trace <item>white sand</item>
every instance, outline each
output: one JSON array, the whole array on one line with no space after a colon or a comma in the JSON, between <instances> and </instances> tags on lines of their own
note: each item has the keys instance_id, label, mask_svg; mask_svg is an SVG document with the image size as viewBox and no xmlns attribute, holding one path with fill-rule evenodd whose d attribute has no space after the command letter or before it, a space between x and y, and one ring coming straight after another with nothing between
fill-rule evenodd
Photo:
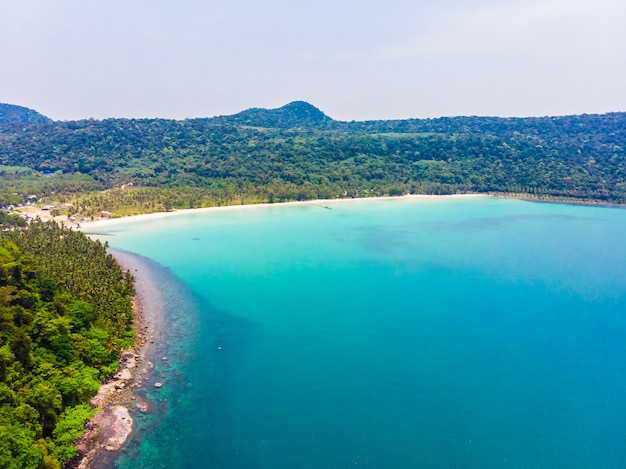
<instances>
[{"instance_id":1,"label":"white sand","mask_svg":"<svg viewBox=\"0 0 626 469\"><path fill-rule=\"evenodd\" d=\"M313 205L324 206L339 203L364 201L375 200L387 200L391 199L404 200L431 200L445 198L465 198L490 197L485 194L454 194L452 195L409 195L393 197L346 198L286 202L280 203L267 203L259 204L237 205L180 210L176 210L169 212L160 212L109 219L104 219L81 223L77 229L84 231L93 231L97 229L131 221L135 221L152 220L184 214L209 212L229 210L244 210L265 207L271 207L295 205Z\"/></svg>"}]
</instances>

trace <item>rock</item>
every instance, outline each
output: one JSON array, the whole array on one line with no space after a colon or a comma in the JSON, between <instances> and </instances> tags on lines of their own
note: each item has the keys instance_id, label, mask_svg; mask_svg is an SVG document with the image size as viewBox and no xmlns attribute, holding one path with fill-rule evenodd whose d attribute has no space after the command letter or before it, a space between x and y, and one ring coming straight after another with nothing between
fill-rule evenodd
<instances>
[{"instance_id":1,"label":"rock","mask_svg":"<svg viewBox=\"0 0 626 469\"><path fill-rule=\"evenodd\" d=\"M100 418L102 430L103 444L104 448L108 451L116 451L120 449L132 431L133 424L133 420L129 413L127 408L123 406L113 406L110 410L102 412Z\"/></svg>"},{"instance_id":2,"label":"rock","mask_svg":"<svg viewBox=\"0 0 626 469\"><path fill-rule=\"evenodd\" d=\"M132 374L130 370L125 368L119 374L119 379L124 380L128 380L132 379Z\"/></svg>"},{"instance_id":3,"label":"rock","mask_svg":"<svg viewBox=\"0 0 626 469\"><path fill-rule=\"evenodd\" d=\"M152 413L153 411L153 406L147 401L141 400L136 403L136 406L139 411L143 413Z\"/></svg>"}]
</instances>

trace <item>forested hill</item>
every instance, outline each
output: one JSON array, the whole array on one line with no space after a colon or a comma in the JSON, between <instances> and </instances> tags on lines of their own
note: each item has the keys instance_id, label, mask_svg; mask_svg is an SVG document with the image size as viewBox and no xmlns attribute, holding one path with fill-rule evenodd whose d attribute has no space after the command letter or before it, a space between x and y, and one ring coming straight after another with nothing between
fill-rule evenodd
<instances>
[{"instance_id":1,"label":"forested hill","mask_svg":"<svg viewBox=\"0 0 626 469\"><path fill-rule=\"evenodd\" d=\"M0 196L28 191L43 194L64 194L133 185L124 194L127 204L139 206L138 210L157 210L165 208L302 199L416 193L495 192L626 203L626 113L532 118L460 117L358 122L337 122L309 103L295 102L278 109L251 109L232 116L183 120L149 119L118 119L0 124L0 155ZM103 210L119 204L109 192L96 199L72 199L73 203ZM20 184L26 167L39 172L28 176L31 185ZM44 179L37 174L57 175Z\"/></svg>"},{"instance_id":2,"label":"forested hill","mask_svg":"<svg viewBox=\"0 0 626 469\"><path fill-rule=\"evenodd\" d=\"M0 124L15 123L41 123L50 122L49 118L31 109L25 107L8 104L0 103Z\"/></svg>"},{"instance_id":3,"label":"forested hill","mask_svg":"<svg viewBox=\"0 0 626 469\"><path fill-rule=\"evenodd\" d=\"M444 134L489 134L502 137L509 137L513 134L568 140L572 138L596 135L605 135L622 139L626 138L626 113L608 113L606 114L591 114L551 117L550 116L540 117L513 118L464 116L460 117L445 117L433 119L384 120L343 123L336 123L335 128L345 128L354 131L373 133L384 133L389 132L410 133L433 132Z\"/></svg>"},{"instance_id":4,"label":"forested hill","mask_svg":"<svg viewBox=\"0 0 626 469\"><path fill-rule=\"evenodd\" d=\"M269 109L255 108L246 110L231 116L222 116L209 119L215 123L219 123L237 125L244 125L267 128L279 128L283 129L296 128L311 128L324 127L325 124L330 124L333 120L316 107L308 103L301 101L295 101L277 109Z\"/></svg>"},{"instance_id":5,"label":"forested hill","mask_svg":"<svg viewBox=\"0 0 626 469\"><path fill-rule=\"evenodd\" d=\"M122 270L102 244L55 223L32 222L27 226L22 218L0 211L0 468L60 469L60 463L79 454L73 442L84 432L84 421L95 413L88 403L99 388L99 381L106 379L118 366L119 350L131 344L133 335L131 298L134 293L133 278L129 273Z\"/></svg>"}]
</instances>

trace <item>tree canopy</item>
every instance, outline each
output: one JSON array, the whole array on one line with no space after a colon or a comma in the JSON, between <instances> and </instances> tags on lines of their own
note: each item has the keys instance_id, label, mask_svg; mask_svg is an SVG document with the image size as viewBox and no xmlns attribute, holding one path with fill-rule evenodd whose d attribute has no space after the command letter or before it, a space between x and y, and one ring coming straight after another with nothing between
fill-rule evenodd
<instances>
[{"instance_id":1,"label":"tree canopy","mask_svg":"<svg viewBox=\"0 0 626 469\"><path fill-rule=\"evenodd\" d=\"M186 120L146 119L117 119L27 123L7 123L0 125L0 164L5 168L27 168L35 172L29 176L6 170L0 188L6 199L32 191L41 196L62 195L85 211L114 209L116 195L100 191L123 187L131 194L123 195L144 211L163 209L164 200L176 207L321 198L422 193L490 192L524 194L618 203L626 203L626 113L532 118L463 117L357 122L336 122L308 103L296 102L275 110L251 109L232 116Z\"/></svg>"},{"instance_id":2,"label":"tree canopy","mask_svg":"<svg viewBox=\"0 0 626 469\"><path fill-rule=\"evenodd\" d=\"M131 298L134 291L132 276L120 268L102 244L54 223L34 222L24 228L18 218L6 214L1 218L0 247L0 468L58 468L62 462L78 454L73 442L84 430L84 421L94 414L87 401L98 391L100 381L108 377L116 368L120 349L130 344L133 334L130 324L132 319Z\"/></svg>"}]
</instances>

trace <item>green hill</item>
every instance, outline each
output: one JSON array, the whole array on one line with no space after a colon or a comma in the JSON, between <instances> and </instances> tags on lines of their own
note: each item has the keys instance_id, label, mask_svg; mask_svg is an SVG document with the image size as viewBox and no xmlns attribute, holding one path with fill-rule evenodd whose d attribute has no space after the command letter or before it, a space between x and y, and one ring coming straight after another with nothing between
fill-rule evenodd
<instances>
[{"instance_id":1,"label":"green hill","mask_svg":"<svg viewBox=\"0 0 626 469\"><path fill-rule=\"evenodd\" d=\"M15 105L0 103L0 124L15 123L44 123L50 121L50 119L29 108Z\"/></svg>"},{"instance_id":2,"label":"green hill","mask_svg":"<svg viewBox=\"0 0 626 469\"><path fill-rule=\"evenodd\" d=\"M131 298L134 293L133 277L121 269L102 244L91 240L81 233L52 223L33 222L26 227L23 219L0 212L0 468L61 468L60 463L79 454L72 441L84 433L84 421L95 413L88 403L98 390L99 382L107 378L117 368L120 349L132 343L132 309Z\"/></svg>"},{"instance_id":3,"label":"green hill","mask_svg":"<svg viewBox=\"0 0 626 469\"><path fill-rule=\"evenodd\" d=\"M310 104L296 101L277 109L252 109L230 116L182 120L152 119L118 119L0 124L0 171L0 193L11 195L32 193L72 202L82 214L104 210L116 212L121 207L130 207L136 212L224 204L415 193L442 194L461 192L490 192L626 204L626 113L530 118L464 117L386 121L348 122L335 121ZM39 173L24 177L24 168L35 170Z\"/></svg>"},{"instance_id":4,"label":"green hill","mask_svg":"<svg viewBox=\"0 0 626 469\"><path fill-rule=\"evenodd\" d=\"M254 108L246 110L231 116L223 116L212 119L212 122L236 125L244 125L256 127L275 128L280 128L284 129L293 128L306 128L319 127L332 121L332 119L324 114L321 110L310 104L302 101L295 101L277 109L270 109Z\"/></svg>"}]
</instances>

